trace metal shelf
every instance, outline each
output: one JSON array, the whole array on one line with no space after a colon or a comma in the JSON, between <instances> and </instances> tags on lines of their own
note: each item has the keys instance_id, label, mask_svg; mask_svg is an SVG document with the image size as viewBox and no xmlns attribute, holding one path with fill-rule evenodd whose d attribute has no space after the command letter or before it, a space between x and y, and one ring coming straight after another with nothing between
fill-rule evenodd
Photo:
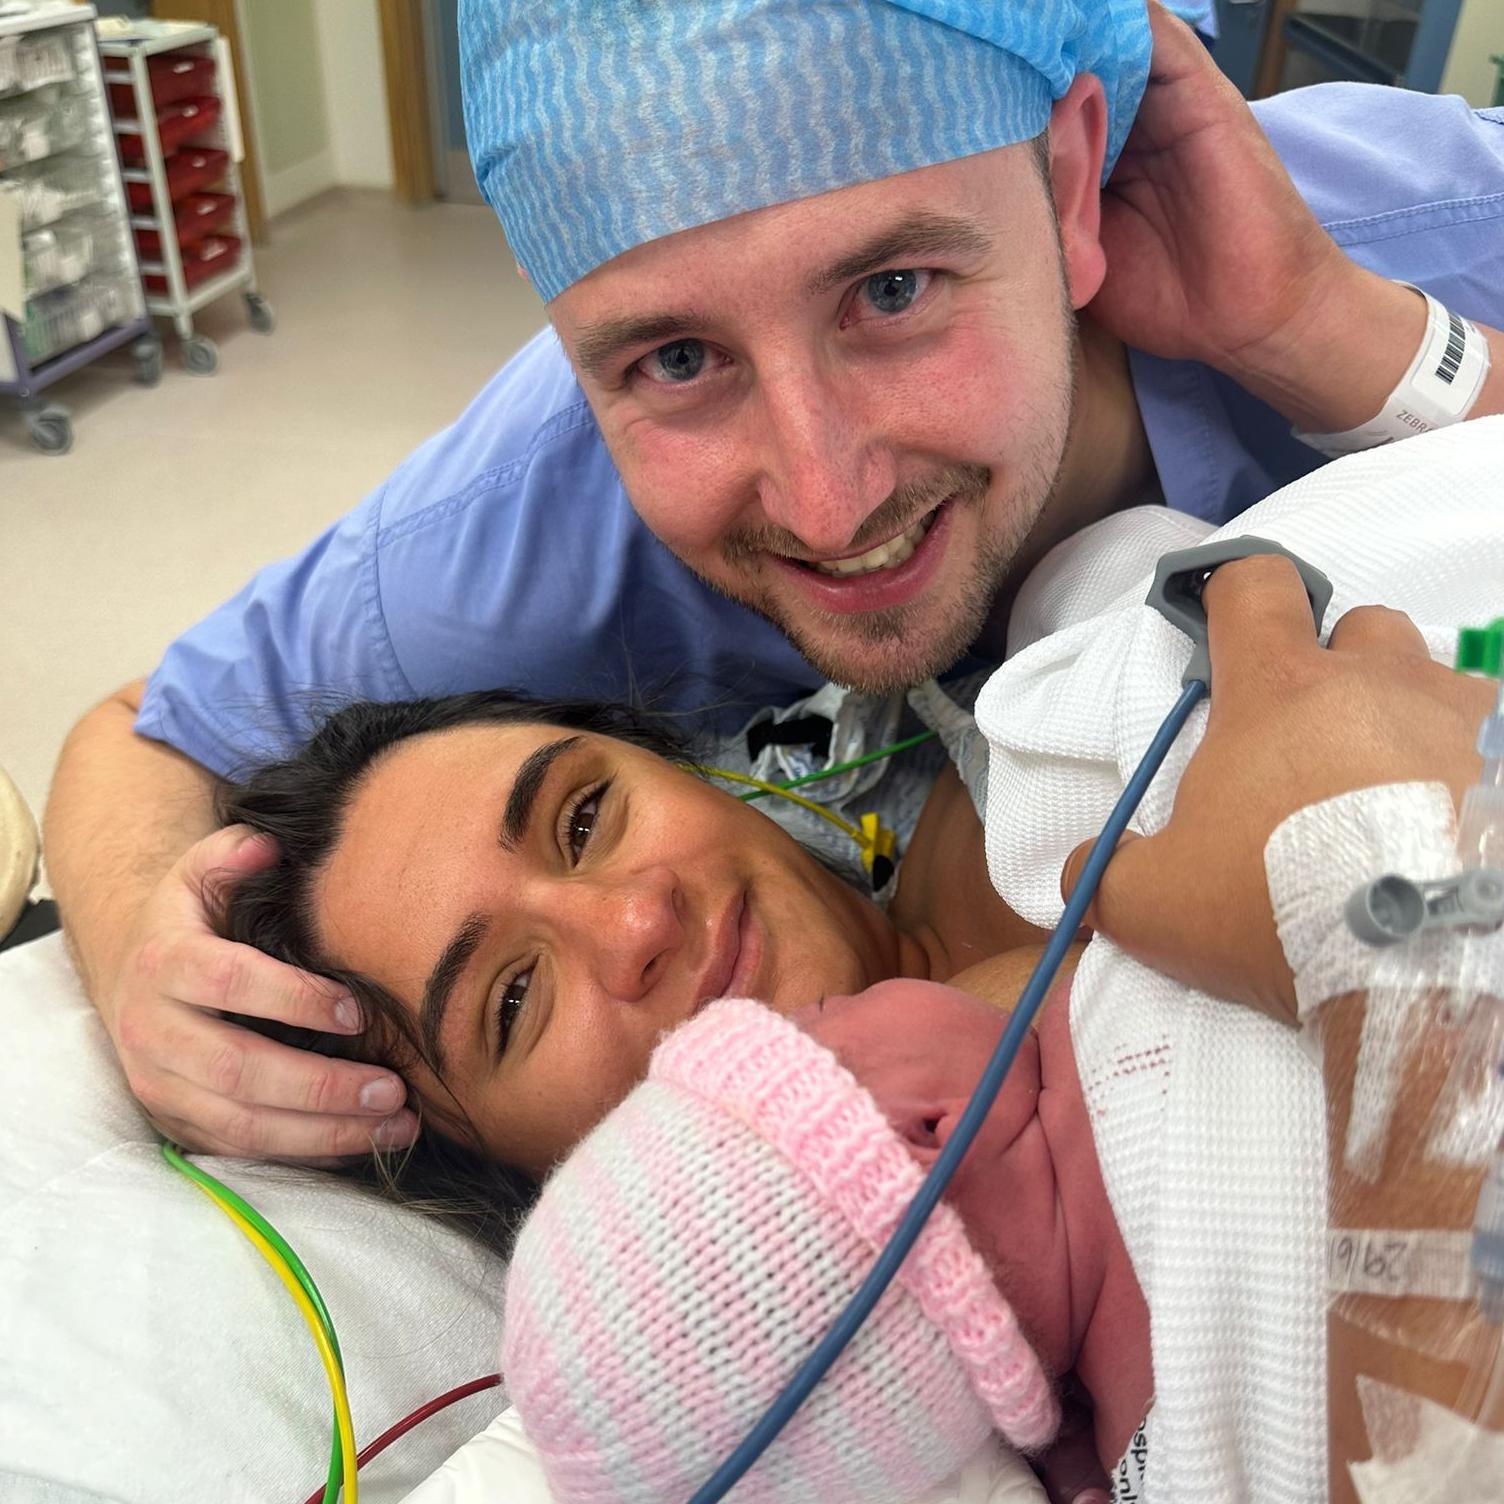
<instances>
[{"instance_id":1,"label":"metal shelf","mask_svg":"<svg viewBox=\"0 0 1504 1504\"><path fill-rule=\"evenodd\" d=\"M0 318L0 392L20 400L34 444L50 453L64 453L72 442L71 422L65 409L41 403L41 394L54 382L121 345L136 341L138 356L159 348L151 335L108 112L91 5L59 4L0 19L0 67L31 75L0 78L7 85L0 109L24 127L8 131L11 148L2 175L19 188L31 281L24 319ZM88 213L88 225L69 225L70 217ZM65 58L68 77L58 77Z\"/></svg>"},{"instance_id":2,"label":"metal shelf","mask_svg":"<svg viewBox=\"0 0 1504 1504\"><path fill-rule=\"evenodd\" d=\"M190 370L207 374L217 364L212 344L194 333L193 315L208 304L236 291L244 295L253 326L268 333L273 316L258 291L238 164L241 154L232 67L222 39L213 27L172 23L142 23L140 29L100 40L106 83L131 88L134 108L115 117L115 129L139 137L146 162L124 169L125 182L151 186L151 211L132 210L131 229L153 230L160 243L160 255L142 268L146 274L166 280L167 292L145 291L148 312L171 320L182 342L185 362ZM235 266L195 287L188 286L177 231L176 210L167 179L167 158L162 148L148 59L166 52L215 59L214 89L223 104L219 117L178 149L214 148L227 152L225 170L217 180L218 190L234 197L234 208L219 232L240 240Z\"/></svg>"}]
</instances>

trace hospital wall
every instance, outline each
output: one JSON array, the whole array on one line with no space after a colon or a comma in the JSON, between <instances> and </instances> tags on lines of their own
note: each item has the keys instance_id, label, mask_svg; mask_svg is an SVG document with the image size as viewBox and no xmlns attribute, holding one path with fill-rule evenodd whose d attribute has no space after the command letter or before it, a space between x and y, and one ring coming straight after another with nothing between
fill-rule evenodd
<instances>
[{"instance_id":1,"label":"hospital wall","mask_svg":"<svg viewBox=\"0 0 1504 1504\"><path fill-rule=\"evenodd\" d=\"M1466 0L1459 15L1442 83L1443 92L1460 94L1477 108L1492 104L1497 75L1496 67L1490 60L1491 55L1504 55L1504 4L1499 0Z\"/></svg>"},{"instance_id":2,"label":"hospital wall","mask_svg":"<svg viewBox=\"0 0 1504 1504\"><path fill-rule=\"evenodd\" d=\"M384 66L376 0L307 0L316 15L334 182L344 186L392 188L393 172Z\"/></svg>"},{"instance_id":3,"label":"hospital wall","mask_svg":"<svg viewBox=\"0 0 1504 1504\"><path fill-rule=\"evenodd\" d=\"M376 0L239 0L237 11L243 39L267 213L274 216L335 186L391 188L392 174L384 76Z\"/></svg>"},{"instance_id":4,"label":"hospital wall","mask_svg":"<svg viewBox=\"0 0 1504 1504\"><path fill-rule=\"evenodd\" d=\"M1476 108L1492 104L1496 75L1495 67L1489 60L1491 55L1504 54L1504 0L1464 0L1459 11L1440 92L1461 95ZM1304 0L1300 8L1332 15L1363 17L1372 15L1375 8L1373 0ZM1328 76L1319 67L1312 67L1312 78ZM1298 68L1290 82L1305 82Z\"/></svg>"}]
</instances>

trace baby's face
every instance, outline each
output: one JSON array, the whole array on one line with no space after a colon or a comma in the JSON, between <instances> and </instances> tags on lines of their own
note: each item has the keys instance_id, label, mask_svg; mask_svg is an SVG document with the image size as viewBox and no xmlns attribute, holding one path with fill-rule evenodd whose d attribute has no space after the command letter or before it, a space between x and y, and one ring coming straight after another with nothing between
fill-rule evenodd
<instances>
[{"instance_id":1,"label":"baby's face","mask_svg":"<svg viewBox=\"0 0 1504 1504\"><path fill-rule=\"evenodd\" d=\"M1063 1362L1069 1339L1068 1254L1049 1136L1040 1109L1049 1114L1052 1099L1042 1075L1039 1036L1031 1028L983 1125L945 1194L1046 1363ZM862 1084L926 1171L948 1142L1007 1023L1009 1013L967 993L935 983L902 979L884 982L855 995L828 998L793 1015L796 1022L833 1053Z\"/></svg>"}]
</instances>

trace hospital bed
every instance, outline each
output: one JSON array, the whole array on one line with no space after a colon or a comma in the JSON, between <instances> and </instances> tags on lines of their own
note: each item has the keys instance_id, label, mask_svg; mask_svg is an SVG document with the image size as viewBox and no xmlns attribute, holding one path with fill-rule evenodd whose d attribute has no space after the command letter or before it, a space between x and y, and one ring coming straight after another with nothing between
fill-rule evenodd
<instances>
[{"instance_id":1,"label":"hospital bed","mask_svg":"<svg viewBox=\"0 0 1504 1504\"><path fill-rule=\"evenodd\" d=\"M237 1231L160 1157L157 1137L126 1087L105 1032L83 994L58 934L0 953L0 1349L0 1496L10 1504L166 1504L207 1498L219 1504L298 1504L325 1479L330 1434L328 1387L308 1335L285 1293ZM357 1437L363 1443L428 1400L497 1366L502 1265L453 1232L326 1176L220 1158L205 1163L268 1217L304 1258L330 1306L343 1348ZM498 1388L465 1399L417 1427L361 1472L361 1496L373 1504L551 1504L540 1467ZM1036 1504L1045 1497L1025 1465L1002 1452L981 1456L942 1494L915 1504Z\"/></svg>"}]
</instances>

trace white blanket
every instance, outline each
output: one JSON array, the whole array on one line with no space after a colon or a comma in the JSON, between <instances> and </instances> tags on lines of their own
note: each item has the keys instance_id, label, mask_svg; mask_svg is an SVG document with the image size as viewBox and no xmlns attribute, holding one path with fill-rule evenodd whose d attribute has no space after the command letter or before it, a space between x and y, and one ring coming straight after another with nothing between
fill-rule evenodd
<instances>
[{"instance_id":1,"label":"white blanket","mask_svg":"<svg viewBox=\"0 0 1504 1504\"><path fill-rule=\"evenodd\" d=\"M1089 946L1073 985L1072 1034L1107 1188L1151 1310L1156 1402L1149 1420L1144 1499L1161 1504L1212 1498L1250 1504L1303 1504L1325 1498L1325 1116L1319 1070L1295 1031L1157 976L1099 937ZM990 743L987 843L991 876L1000 893L1031 922L1051 926L1060 915L1059 875L1070 851L1095 835L1179 691L1191 644L1143 601L1160 551L1199 542L1187 520L1140 510L1109 519L1060 547L1026 585L1015 613L1014 655L981 693L976 716ZM1351 606L1375 602L1404 609L1421 625L1434 657L1450 663L1458 625L1485 624L1504 610L1504 416L1481 420L1326 466L1251 509L1212 537L1258 534L1276 539L1327 573L1335 587L1326 630ZM1204 705L1193 716L1143 802L1133 828L1152 834L1167 823L1179 779L1206 725Z\"/></svg>"}]
</instances>

